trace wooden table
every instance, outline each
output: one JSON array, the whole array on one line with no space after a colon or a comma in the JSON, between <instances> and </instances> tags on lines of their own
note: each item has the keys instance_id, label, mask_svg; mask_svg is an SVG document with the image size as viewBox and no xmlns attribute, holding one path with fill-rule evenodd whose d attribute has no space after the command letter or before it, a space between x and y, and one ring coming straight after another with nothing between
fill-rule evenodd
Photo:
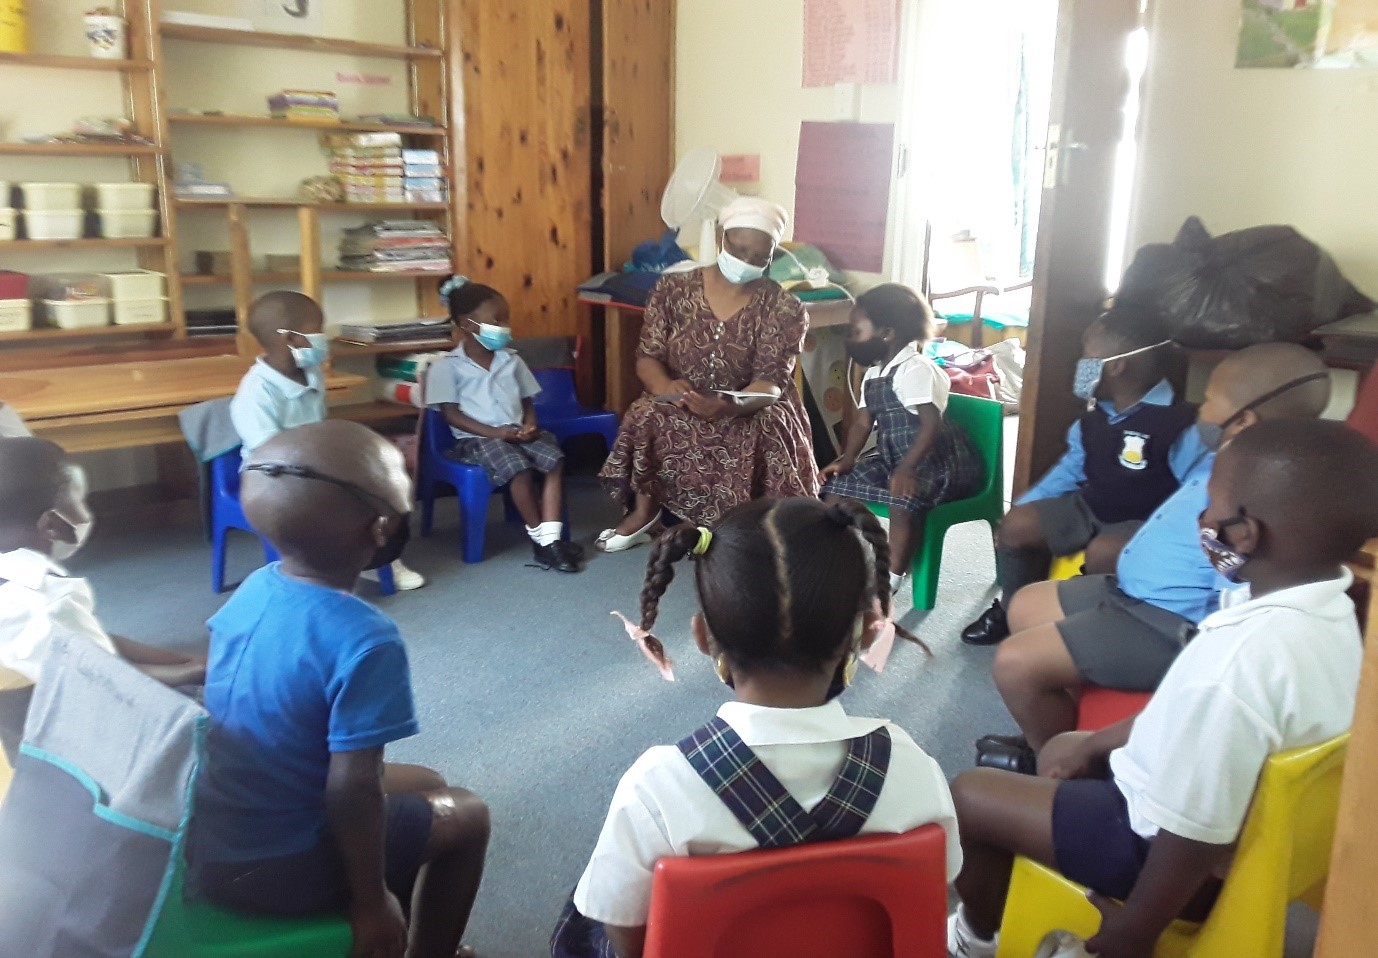
<instances>
[{"instance_id":1,"label":"wooden table","mask_svg":"<svg viewBox=\"0 0 1378 958\"><path fill-rule=\"evenodd\" d=\"M14 406L35 434L51 440L73 453L184 442L176 415L184 408L199 402L232 395L251 361L237 356L219 356L167 361L124 363L88 367L0 374L0 399ZM327 374L327 399L332 415L366 422L417 414L413 407L374 401L368 377L332 371Z\"/></svg>"},{"instance_id":2,"label":"wooden table","mask_svg":"<svg viewBox=\"0 0 1378 958\"><path fill-rule=\"evenodd\" d=\"M580 298L582 303L603 307L605 318L605 342L606 408L621 415L644 390L636 372L636 352L640 337L644 307ZM851 303L845 299L806 303L811 329L842 325L847 322L851 309Z\"/></svg>"}]
</instances>

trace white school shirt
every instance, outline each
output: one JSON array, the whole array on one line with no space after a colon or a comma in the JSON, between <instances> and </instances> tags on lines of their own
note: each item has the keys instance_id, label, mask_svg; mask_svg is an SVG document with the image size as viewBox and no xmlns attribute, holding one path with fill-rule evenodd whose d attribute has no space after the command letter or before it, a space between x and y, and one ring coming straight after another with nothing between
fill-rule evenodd
<instances>
[{"instance_id":1,"label":"white school shirt","mask_svg":"<svg viewBox=\"0 0 1378 958\"><path fill-rule=\"evenodd\" d=\"M29 549L18 549L0 554L0 691L24 688L37 682L53 639L59 635L72 635L86 638L112 654L117 654L114 645L95 617L93 595L85 579L70 576L47 556Z\"/></svg>"},{"instance_id":2,"label":"white school shirt","mask_svg":"<svg viewBox=\"0 0 1378 958\"><path fill-rule=\"evenodd\" d=\"M1255 599L1226 593L1222 609L1203 620L1194 639L1180 653L1145 709L1136 720L1127 744L1110 755L1113 778L1127 801L1131 828L1146 839L1164 829L1189 840L1224 845L1237 839L1265 760L1274 753L1323 742L1348 730L1352 724L1363 648L1352 602L1345 593L1353 579L1348 570L1340 578L1286 589Z\"/></svg>"},{"instance_id":3,"label":"white school shirt","mask_svg":"<svg viewBox=\"0 0 1378 958\"><path fill-rule=\"evenodd\" d=\"M467 416L488 426L521 425L524 416L523 401L540 394L541 387L523 360L511 349L495 351L490 368L486 369L467 354L462 343L430 366L426 375L424 401L429 407L453 402ZM457 439L474 438L472 434L452 426L452 433Z\"/></svg>"},{"instance_id":4,"label":"white school shirt","mask_svg":"<svg viewBox=\"0 0 1378 958\"><path fill-rule=\"evenodd\" d=\"M905 347L889 362L882 367L875 366L869 367L863 377L861 394L858 400L858 408L866 408L865 387L870 380L887 377L893 369L895 374L890 387L904 407L912 413L923 404L934 404L942 414L946 409L950 392L950 379L938 364L924 354L917 341Z\"/></svg>"},{"instance_id":5,"label":"white school shirt","mask_svg":"<svg viewBox=\"0 0 1378 958\"><path fill-rule=\"evenodd\" d=\"M22 418L13 407L0 401L0 438L9 438L28 437L33 435Z\"/></svg>"},{"instance_id":6,"label":"white school shirt","mask_svg":"<svg viewBox=\"0 0 1378 958\"><path fill-rule=\"evenodd\" d=\"M757 842L692 767L676 746L659 746L646 751L624 775L617 788L595 849L573 896L579 913L598 922L624 927L639 927L647 924L654 864L661 858L738 852L758 848ZM837 700L812 709L774 709L728 701L718 712L805 809L813 809L825 796L843 766L849 740L886 726L893 742L890 765L879 799L861 834L900 833L934 822L947 832L947 878L955 878L962 860L953 803L945 776L937 764L902 729L882 719L849 717Z\"/></svg>"},{"instance_id":7,"label":"white school shirt","mask_svg":"<svg viewBox=\"0 0 1378 958\"><path fill-rule=\"evenodd\" d=\"M259 357L243 377L230 406L231 421L241 440L245 456L284 430L324 420L326 416L324 373L320 367L314 367L305 371L306 383L302 384L273 369L263 357Z\"/></svg>"}]
</instances>

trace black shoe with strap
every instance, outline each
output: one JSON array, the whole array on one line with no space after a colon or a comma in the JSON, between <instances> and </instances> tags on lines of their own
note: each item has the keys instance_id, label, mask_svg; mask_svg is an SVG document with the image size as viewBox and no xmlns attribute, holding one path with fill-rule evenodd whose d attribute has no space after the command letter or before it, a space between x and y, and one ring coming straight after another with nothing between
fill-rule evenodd
<instances>
[{"instance_id":1,"label":"black shoe with strap","mask_svg":"<svg viewBox=\"0 0 1378 958\"><path fill-rule=\"evenodd\" d=\"M1037 756L1023 736L1011 736L989 735L983 737L976 743L977 751L976 765L980 767L991 768L1031 775L1037 774Z\"/></svg>"},{"instance_id":2,"label":"black shoe with strap","mask_svg":"<svg viewBox=\"0 0 1378 958\"><path fill-rule=\"evenodd\" d=\"M562 540L558 540L553 543L544 546L533 543L533 554L536 564L547 571L552 569L565 573L576 573L582 571L579 562L579 553L574 550L578 547Z\"/></svg>"},{"instance_id":3,"label":"black shoe with strap","mask_svg":"<svg viewBox=\"0 0 1378 958\"><path fill-rule=\"evenodd\" d=\"M961 634L961 640L968 645L987 646L999 643L1010 635L1005 611L1000 600L996 599L989 608L977 619L966 627Z\"/></svg>"}]
</instances>

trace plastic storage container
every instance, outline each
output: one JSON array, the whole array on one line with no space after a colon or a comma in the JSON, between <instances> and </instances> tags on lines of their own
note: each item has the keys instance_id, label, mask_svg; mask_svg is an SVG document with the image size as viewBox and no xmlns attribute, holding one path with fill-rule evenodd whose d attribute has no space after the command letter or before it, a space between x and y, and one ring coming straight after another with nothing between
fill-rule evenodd
<instances>
[{"instance_id":1,"label":"plastic storage container","mask_svg":"<svg viewBox=\"0 0 1378 958\"><path fill-rule=\"evenodd\" d=\"M148 238L154 236L156 224L156 210L122 210L98 209L99 227L101 236L107 238Z\"/></svg>"},{"instance_id":2,"label":"plastic storage container","mask_svg":"<svg viewBox=\"0 0 1378 958\"><path fill-rule=\"evenodd\" d=\"M82 236L85 219L85 211L77 208L58 210L43 210L27 209L23 210L26 234L29 239L40 240L55 240L76 239Z\"/></svg>"},{"instance_id":3,"label":"plastic storage container","mask_svg":"<svg viewBox=\"0 0 1378 958\"><path fill-rule=\"evenodd\" d=\"M139 325L164 323L166 319L166 298L118 300L113 301L113 321L115 325Z\"/></svg>"},{"instance_id":4,"label":"plastic storage container","mask_svg":"<svg viewBox=\"0 0 1378 958\"><path fill-rule=\"evenodd\" d=\"M101 274L108 280L110 296L116 301L133 300L149 300L163 297L165 293L165 277L163 273L150 270L134 270Z\"/></svg>"},{"instance_id":5,"label":"plastic storage container","mask_svg":"<svg viewBox=\"0 0 1378 958\"><path fill-rule=\"evenodd\" d=\"M17 332L30 329L32 324L32 301L26 299L0 299L0 332Z\"/></svg>"},{"instance_id":6,"label":"plastic storage container","mask_svg":"<svg viewBox=\"0 0 1378 958\"><path fill-rule=\"evenodd\" d=\"M70 183L26 182L19 184L23 199L23 204L26 209L32 211L69 211L81 207L81 184Z\"/></svg>"},{"instance_id":7,"label":"plastic storage container","mask_svg":"<svg viewBox=\"0 0 1378 958\"><path fill-rule=\"evenodd\" d=\"M0 206L0 240L15 240L17 233L18 215L16 209L6 206Z\"/></svg>"},{"instance_id":8,"label":"plastic storage container","mask_svg":"<svg viewBox=\"0 0 1378 958\"><path fill-rule=\"evenodd\" d=\"M94 208L100 210L147 210L152 208L154 196L154 185L144 183L97 183L92 186L95 199Z\"/></svg>"},{"instance_id":9,"label":"plastic storage container","mask_svg":"<svg viewBox=\"0 0 1378 958\"><path fill-rule=\"evenodd\" d=\"M87 299L55 300L42 300L45 307L48 320L54 326L61 329L94 328L109 325L110 319L110 300L105 298L91 298Z\"/></svg>"}]
</instances>

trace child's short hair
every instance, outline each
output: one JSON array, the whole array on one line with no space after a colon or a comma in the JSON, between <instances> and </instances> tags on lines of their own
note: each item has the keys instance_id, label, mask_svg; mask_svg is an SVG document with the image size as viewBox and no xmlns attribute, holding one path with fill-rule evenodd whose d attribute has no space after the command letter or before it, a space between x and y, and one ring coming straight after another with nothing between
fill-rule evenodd
<instances>
[{"instance_id":1,"label":"child's short hair","mask_svg":"<svg viewBox=\"0 0 1378 958\"><path fill-rule=\"evenodd\" d=\"M1157 314L1136 306L1117 305L1100 315L1093 323L1087 334L1097 333L1109 343L1115 354L1133 353L1139 350L1148 350L1131 358L1131 376L1136 380L1150 386L1162 379L1166 373L1173 350L1167 346L1157 349L1148 349L1164 343L1169 339L1164 322Z\"/></svg>"},{"instance_id":2,"label":"child's short hair","mask_svg":"<svg viewBox=\"0 0 1378 958\"><path fill-rule=\"evenodd\" d=\"M503 298L499 291L487 285L471 281L459 276L452 276L440 283L440 292L448 307L450 318L456 320L471 314L484 303L490 300Z\"/></svg>"},{"instance_id":3,"label":"child's short hair","mask_svg":"<svg viewBox=\"0 0 1378 958\"><path fill-rule=\"evenodd\" d=\"M281 290L267 293L255 300L249 309L247 324L251 333L260 344L266 347L278 340L277 329L295 329L302 317L322 318L321 308L316 301L300 292Z\"/></svg>"},{"instance_id":4,"label":"child's short hair","mask_svg":"<svg viewBox=\"0 0 1378 958\"><path fill-rule=\"evenodd\" d=\"M1378 535L1378 446L1350 427L1334 421L1267 420L1250 427L1227 444L1218 457L1216 469L1230 469L1236 501L1250 514L1271 527L1272 534L1294 540L1288 547L1316 565L1338 564L1352 557L1367 540Z\"/></svg>"},{"instance_id":5,"label":"child's short hair","mask_svg":"<svg viewBox=\"0 0 1378 958\"><path fill-rule=\"evenodd\" d=\"M855 308L861 310L877 330L890 329L894 331L899 342L928 341L935 337L934 312L925 298L909 287L899 284L889 283L874 287L856 299Z\"/></svg>"},{"instance_id":6,"label":"child's short hair","mask_svg":"<svg viewBox=\"0 0 1378 958\"><path fill-rule=\"evenodd\" d=\"M714 531L709 549L696 561L696 581L701 609L715 640L733 664L747 670L814 674L846 648L858 616L872 608L876 599L887 615L890 607L888 537L877 519L858 503L827 505L816 499L759 499L731 509ZM653 548L641 602L642 627L649 631L656 622L660 600L674 576L674 563L689 555L701 537L698 528L682 523L663 534Z\"/></svg>"},{"instance_id":7,"label":"child's short hair","mask_svg":"<svg viewBox=\"0 0 1378 958\"><path fill-rule=\"evenodd\" d=\"M35 525L44 514L55 507L69 478L63 467L68 461L65 450L51 441L33 437L0 438L0 528L23 528Z\"/></svg>"}]
</instances>

